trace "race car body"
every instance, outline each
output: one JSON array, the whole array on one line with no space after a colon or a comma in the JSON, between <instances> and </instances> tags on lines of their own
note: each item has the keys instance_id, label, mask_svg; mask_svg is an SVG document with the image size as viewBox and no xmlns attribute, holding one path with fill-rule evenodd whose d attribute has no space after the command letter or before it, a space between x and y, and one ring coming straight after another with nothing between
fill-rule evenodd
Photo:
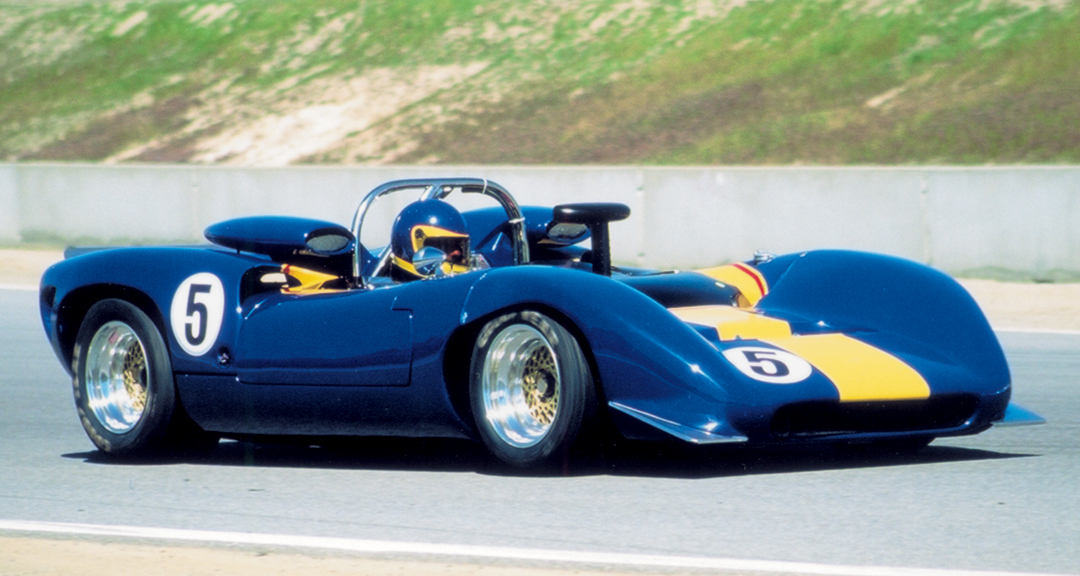
<instances>
[{"instance_id":1,"label":"race car body","mask_svg":"<svg viewBox=\"0 0 1080 576\"><path fill-rule=\"evenodd\" d=\"M129 455L214 443L221 436L439 436L477 439L501 460L521 467L549 462L605 425L628 438L706 443L901 442L924 444L936 437L975 434L997 424L1041 422L1040 417L1010 404L1010 373L998 341L974 300L950 277L921 265L892 257L845 251L818 251L770 257L693 272L657 272L611 266L607 223L628 217L630 209L618 204L571 204L548 208L521 208L501 185L477 178L392 181L366 195L349 229L333 223L290 217L251 217L215 224L205 233L214 245L77 251L45 272L41 288L42 320L59 359L72 372L77 409L90 438L104 452ZM421 198L399 216L390 245L372 250L358 242L369 206L384 195L410 191ZM442 204L453 191L490 196L501 206L457 215ZM591 237L591 250L576 245Z\"/></svg>"}]
</instances>

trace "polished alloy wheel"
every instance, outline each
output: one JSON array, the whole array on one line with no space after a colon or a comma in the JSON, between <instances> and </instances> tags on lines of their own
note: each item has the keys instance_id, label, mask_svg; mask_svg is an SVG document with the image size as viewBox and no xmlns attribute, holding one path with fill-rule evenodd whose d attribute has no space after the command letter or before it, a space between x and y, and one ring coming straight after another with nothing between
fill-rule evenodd
<instances>
[{"instance_id":1,"label":"polished alloy wheel","mask_svg":"<svg viewBox=\"0 0 1080 576\"><path fill-rule=\"evenodd\" d=\"M110 432L120 434L130 431L141 419L146 408L150 370L146 360L145 349L142 342L131 327L121 321L111 321L101 326L93 336L86 352L86 389L88 406L99 423Z\"/></svg>"},{"instance_id":2,"label":"polished alloy wheel","mask_svg":"<svg viewBox=\"0 0 1080 576\"><path fill-rule=\"evenodd\" d=\"M517 448L526 448L537 444L547 435L558 411L561 385L560 375L554 351L548 341L538 330L523 324L514 324L498 333L488 350L483 363L481 393L486 415L493 431L506 443Z\"/></svg>"}]
</instances>

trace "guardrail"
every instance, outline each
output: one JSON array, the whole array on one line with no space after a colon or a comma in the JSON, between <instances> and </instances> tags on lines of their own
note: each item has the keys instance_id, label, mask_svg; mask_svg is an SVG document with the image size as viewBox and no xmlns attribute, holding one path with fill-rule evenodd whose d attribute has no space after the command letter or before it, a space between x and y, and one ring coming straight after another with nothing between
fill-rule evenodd
<instances>
[{"instance_id":1,"label":"guardrail","mask_svg":"<svg viewBox=\"0 0 1080 576\"><path fill-rule=\"evenodd\" d=\"M288 214L325 219L347 225L357 204L366 192L387 180L436 176L489 178L505 186L524 205L548 205L577 201L614 201L631 205L631 219L611 225L613 260L639 266L690 268L749 258L756 249L780 253L820 248L846 248L891 254L926 263L956 275L1064 281L1080 279L1080 166L992 167L519 167L505 166L311 167L255 168L191 165L132 165L0 164L0 241L10 244L23 240L46 239L68 243L144 243L200 241L204 227L223 219L252 214ZM365 241L385 243L391 221L405 201L393 198L371 215L385 224L365 234Z\"/></svg>"}]
</instances>

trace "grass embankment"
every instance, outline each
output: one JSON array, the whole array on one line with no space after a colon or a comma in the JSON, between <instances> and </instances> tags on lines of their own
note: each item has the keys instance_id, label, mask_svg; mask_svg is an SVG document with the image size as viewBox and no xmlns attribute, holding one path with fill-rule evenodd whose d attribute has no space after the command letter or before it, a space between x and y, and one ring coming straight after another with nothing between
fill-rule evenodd
<instances>
[{"instance_id":1,"label":"grass embankment","mask_svg":"<svg viewBox=\"0 0 1080 576\"><path fill-rule=\"evenodd\" d=\"M1080 159L1080 5L1075 1L846 0L805 2L670 1L659 3L572 0L522 3L512 0L433 0L405 3L392 0L155 1L116 4L88 1L40 5L0 0L0 157L12 160L226 162L246 164L359 163L929 164L1078 163Z\"/></svg>"}]
</instances>

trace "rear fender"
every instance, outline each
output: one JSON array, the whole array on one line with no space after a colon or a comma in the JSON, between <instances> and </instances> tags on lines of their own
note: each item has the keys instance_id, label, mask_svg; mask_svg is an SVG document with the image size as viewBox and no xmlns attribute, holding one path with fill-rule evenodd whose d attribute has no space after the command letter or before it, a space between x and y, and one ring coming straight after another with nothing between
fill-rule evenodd
<instances>
[{"instance_id":1,"label":"rear fender","mask_svg":"<svg viewBox=\"0 0 1080 576\"><path fill-rule=\"evenodd\" d=\"M46 330L61 361L68 364L79 325L88 308L101 299L114 297L131 301L145 311L157 324L172 354L174 370L181 373L188 372L220 373L224 367L218 364L216 350L197 357L177 353L181 348L169 326L169 308L179 286L194 274L207 272L217 276L224 288L224 302L218 341L227 346L234 342L240 316L239 303L242 279L247 271L254 267L266 264L267 260L215 249L174 247L170 248L123 248L91 252L62 261L49 268L43 276L41 286L41 314Z\"/></svg>"}]
</instances>

